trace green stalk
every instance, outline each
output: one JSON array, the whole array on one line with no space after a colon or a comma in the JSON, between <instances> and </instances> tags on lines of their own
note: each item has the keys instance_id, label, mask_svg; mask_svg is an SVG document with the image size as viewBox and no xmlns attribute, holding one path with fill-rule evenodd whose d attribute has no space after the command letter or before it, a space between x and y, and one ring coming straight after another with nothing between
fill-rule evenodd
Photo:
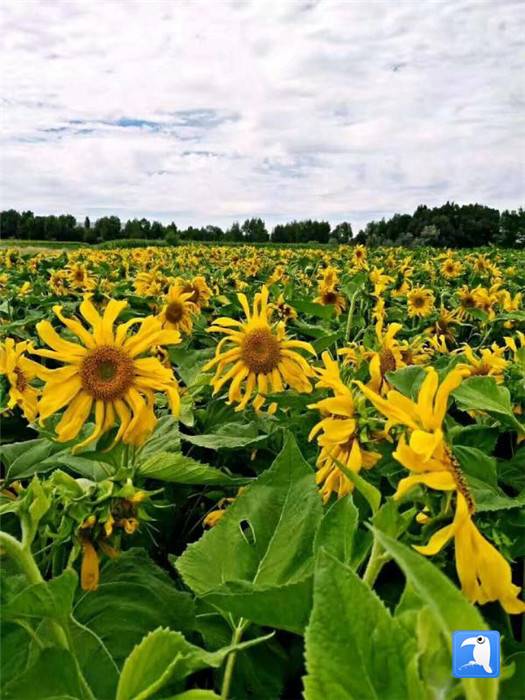
<instances>
[{"instance_id":1,"label":"green stalk","mask_svg":"<svg viewBox=\"0 0 525 700\"><path fill-rule=\"evenodd\" d=\"M229 695L237 653L236 651L232 651L227 658L221 690L221 700L227 700ZM235 645L239 643L242 637L243 632L248 623L241 617L237 625L234 629L231 641L231 645Z\"/></svg>"},{"instance_id":2,"label":"green stalk","mask_svg":"<svg viewBox=\"0 0 525 700\"><path fill-rule=\"evenodd\" d=\"M389 558L385 553L384 550L375 537L374 540L370 557L368 561L367 566L363 575L362 580L372 588L382 568Z\"/></svg>"},{"instance_id":3,"label":"green stalk","mask_svg":"<svg viewBox=\"0 0 525 700\"><path fill-rule=\"evenodd\" d=\"M352 325L353 317L355 309L355 305L357 297L359 290L356 290L351 298L350 306L348 315L345 333L345 341L348 342L350 338L351 329Z\"/></svg>"}]
</instances>

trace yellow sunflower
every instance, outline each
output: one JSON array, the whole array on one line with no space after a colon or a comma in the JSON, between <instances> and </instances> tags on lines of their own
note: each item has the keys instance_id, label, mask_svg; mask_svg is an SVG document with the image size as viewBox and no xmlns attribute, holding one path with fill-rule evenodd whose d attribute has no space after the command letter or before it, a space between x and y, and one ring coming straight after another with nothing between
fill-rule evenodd
<instances>
[{"instance_id":1,"label":"yellow sunflower","mask_svg":"<svg viewBox=\"0 0 525 700\"><path fill-rule=\"evenodd\" d=\"M31 345L28 340L16 343L14 339L8 337L0 346L0 374L6 377L9 383L9 400L6 408L11 409L18 405L28 421L34 421L37 415L38 390L30 384L37 377L41 378L45 370L39 365L25 356L26 351L31 350Z\"/></svg>"},{"instance_id":2,"label":"yellow sunflower","mask_svg":"<svg viewBox=\"0 0 525 700\"><path fill-rule=\"evenodd\" d=\"M200 313L200 309L191 299L194 293L191 291L184 292L182 287L178 285L172 285L169 290L166 298L166 302L159 316L161 322L164 328L173 329L181 332L187 335L191 333L193 326L193 317Z\"/></svg>"},{"instance_id":3,"label":"yellow sunflower","mask_svg":"<svg viewBox=\"0 0 525 700\"><path fill-rule=\"evenodd\" d=\"M333 391L334 397L325 398L307 407L321 411L322 418L309 433L309 441L318 436L317 441L321 450L316 463L318 470L315 483L322 484L321 495L324 503L328 501L332 493L336 493L339 499L354 489L354 484L339 467L340 463L349 470L357 473L363 468L370 469L382 457L379 453L367 451L360 445L358 435L358 420L351 391L341 380L338 363L330 357L329 353L325 352L322 357L325 367L317 370L319 377L318 387L329 388Z\"/></svg>"},{"instance_id":4,"label":"yellow sunflower","mask_svg":"<svg viewBox=\"0 0 525 700\"><path fill-rule=\"evenodd\" d=\"M40 356L60 362L65 366L45 371L45 382L38 408L41 422L67 406L56 428L58 442L74 440L94 410L95 426L92 432L76 449L90 444L115 425L120 424L115 440L135 445L144 442L155 427L156 419L153 408L155 401L154 393L161 391L167 394L173 414L178 415L180 400L178 386L172 370L162 366L158 359L150 355L152 349L160 345L178 344L181 336L177 331L163 329L159 320L153 317L142 319L134 318L113 328L115 321L128 302L110 300L102 316L88 298L80 304L80 313L92 328L91 333L77 318L64 318L60 305L52 308L59 319L81 342L72 342L61 337L47 320L37 323L39 337L52 349L33 350ZM140 327L134 335L130 334L130 330L140 322Z\"/></svg>"},{"instance_id":5,"label":"yellow sunflower","mask_svg":"<svg viewBox=\"0 0 525 700\"><path fill-rule=\"evenodd\" d=\"M326 306L333 306L335 311L336 316L340 315L346 308L346 299L338 290L339 281L337 271L332 267L328 267L322 272L318 287L318 295L313 302Z\"/></svg>"},{"instance_id":6,"label":"yellow sunflower","mask_svg":"<svg viewBox=\"0 0 525 700\"><path fill-rule=\"evenodd\" d=\"M434 306L434 295L431 290L423 287L415 287L409 291L407 295L408 313L409 317L426 317L432 313Z\"/></svg>"},{"instance_id":7,"label":"yellow sunflower","mask_svg":"<svg viewBox=\"0 0 525 700\"><path fill-rule=\"evenodd\" d=\"M181 278L177 278L176 285L181 288L183 293L188 293L192 296L187 300L201 309L207 306L212 295L212 291L208 285L204 276L197 276L189 281Z\"/></svg>"},{"instance_id":8,"label":"yellow sunflower","mask_svg":"<svg viewBox=\"0 0 525 700\"><path fill-rule=\"evenodd\" d=\"M315 355L315 351L310 343L297 340L289 340L286 335L284 322L271 325L272 308L268 303L268 289L264 285L261 291L255 295L252 311L245 295L240 292L237 296L246 316L245 322L225 317L217 318L207 331L223 333L227 336L221 340L216 349L215 357L204 366L204 371L216 367L215 375L212 382L214 396L227 382L231 382L228 392L228 403L237 403L236 411L244 410L251 398L254 409L259 410L264 403L268 393L281 393L287 384L298 392L307 393L313 391L310 378L314 376L313 371L305 359L297 350L303 350ZM268 411L275 412L276 404L271 404ZM243 395L242 385L246 387Z\"/></svg>"}]
</instances>

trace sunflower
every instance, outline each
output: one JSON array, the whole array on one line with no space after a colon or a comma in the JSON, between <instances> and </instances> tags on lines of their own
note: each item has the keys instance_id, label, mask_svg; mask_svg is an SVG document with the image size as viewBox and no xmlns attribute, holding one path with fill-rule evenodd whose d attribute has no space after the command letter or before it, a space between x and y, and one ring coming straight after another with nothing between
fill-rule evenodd
<instances>
[{"instance_id":1,"label":"sunflower","mask_svg":"<svg viewBox=\"0 0 525 700\"><path fill-rule=\"evenodd\" d=\"M159 318L164 328L176 330L181 332L187 335L191 334L193 326L193 317L200 313L200 308L191 299L194 293L191 291L183 291L183 287L178 285L172 285L169 289L166 299L166 303L160 313Z\"/></svg>"},{"instance_id":2,"label":"sunflower","mask_svg":"<svg viewBox=\"0 0 525 700\"><path fill-rule=\"evenodd\" d=\"M457 277L461 274L462 270L462 265L460 261L454 259L451 255L447 255L447 256L441 265L441 272L446 279L453 279Z\"/></svg>"},{"instance_id":3,"label":"sunflower","mask_svg":"<svg viewBox=\"0 0 525 700\"><path fill-rule=\"evenodd\" d=\"M498 384L504 382L504 373L509 363L504 357L505 347L500 347L494 342L490 348L482 348L477 355L472 348L466 343L460 352L465 356L467 362L458 364L458 368L462 369L471 376L492 376Z\"/></svg>"},{"instance_id":4,"label":"sunflower","mask_svg":"<svg viewBox=\"0 0 525 700\"><path fill-rule=\"evenodd\" d=\"M204 372L216 366L216 371L212 383L214 396L227 382L231 382L228 393L228 403L237 403L236 412L245 409L250 399L254 396L252 404L257 411L262 407L269 392L281 393L287 384L300 393L309 393L313 390L310 378L314 376L313 371L305 359L297 350L303 350L315 355L313 347L307 342L287 339L283 322L271 325L272 308L268 304L268 288L264 286L255 296L252 311L245 295L240 292L237 296L246 316L245 322L223 317L215 320L207 331L222 333L226 335L218 344L214 358L204 366ZM270 404L269 412L275 412L276 404ZM244 396L241 388L245 384ZM223 350L225 344L227 349Z\"/></svg>"},{"instance_id":5,"label":"sunflower","mask_svg":"<svg viewBox=\"0 0 525 700\"><path fill-rule=\"evenodd\" d=\"M31 350L31 345L28 340L16 343L14 339L8 337L0 346L0 374L6 377L9 384L9 400L6 408L11 409L18 405L21 409L24 415L30 422L34 421L37 415L37 406L39 391L30 384L33 379L42 377L45 371L40 365L26 357L25 352Z\"/></svg>"},{"instance_id":6,"label":"sunflower","mask_svg":"<svg viewBox=\"0 0 525 700\"><path fill-rule=\"evenodd\" d=\"M338 290L339 281L337 271L332 267L327 267L322 273L318 285L318 295L313 302L326 306L333 306L336 316L340 315L346 307L346 299Z\"/></svg>"},{"instance_id":7,"label":"sunflower","mask_svg":"<svg viewBox=\"0 0 525 700\"><path fill-rule=\"evenodd\" d=\"M180 402L178 386L172 370L164 367L150 353L155 346L180 343L180 333L172 330L163 330L160 321L152 316L142 319L134 318L114 328L114 322L127 305L125 301L110 300L102 317L90 300L86 298L79 306L80 313L92 328L91 332L76 318L64 318L60 305L52 308L59 319L82 343L72 342L61 337L47 320L37 323L39 337L52 349L33 350L37 355L63 363L62 367L45 371L45 382L38 408L41 422L67 406L56 427L57 439L61 442L74 440L94 410L95 426L92 432L76 449L91 443L118 423L119 427L114 442L121 441L131 444L142 444L155 427L154 392L162 391L167 394L173 414L178 414ZM140 322L140 327L134 335L129 334L131 328Z\"/></svg>"},{"instance_id":8,"label":"sunflower","mask_svg":"<svg viewBox=\"0 0 525 700\"><path fill-rule=\"evenodd\" d=\"M181 278L177 278L176 285L181 288L183 293L189 293L190 295L188 301L195 305L200 309L207 307L212 294L212 291L208 285L204 276L197 276L190 280L185 280Z\"/></svg>"},{"instance_id":9,"label":"sunflower","mask_svg":"<svg viewBox=\"0 0 525 700\"><path fill-rule=\"evenodd\" d=\"M431 290L423 287L415 287L409 291L407 295L408 313L409 317L426 317L432 313L434 306L434 295Z\"/></svg>"},{"instance_id":10,"label":"sunflower","mask_svg":"<svg viewBox=\"0 0 525 700\"><path fill-rule=\"evenodd\" d=\"M331 389L334 395L310 405L307 408L319 410L323 418L314 426L309 435L309 441L316 437L321 450L316 463L318 470L315 483L322 484L321 494L324 504L328 501L332 493L336 493L339 499L354 489L354 484L338 466L342 465L351 471L357 473L363 468L370 469L380 458L381 454L364 450L360 444L358 436L359 425L351 390L341 380L338 364L326 351L322 356L325 367L317 370L319 377L318 387Z\"/></svg>"},{"instance_id":11,"label":"sunflower","mask_svg":"<svg viewBox=\"0 0 525 700\"><path fill-rule=\"evenodd\" d=\"M456 514L453 522L432 535L427 545L414 547L422 554L429 556L436 554L453 536L455 540L456 569L464 592L471 602L486 603L497 599L508 613L525 612L525 605L516 598L521 588L512 584L510 567L504 558L481 534L473 523L474 503L463 475L443 432L443 426L449 396L461 383L466 374L464 369L454 368L440 383L435 368L427 368L427 375L420 388L417 403L396 391L390 391L385 399L357 381L364 394L387 419L386 429L394 425L403 426L409 435L408 442L404 432L401 436L393 457L412 473L399 481L394 498L399 499L417 485L423 485L434 490L456 492Z\"/></svg>"},{"instance_id":12,"label":"sunflower","mask_svg":"<svg viewBox=\"0 0 525 700\"><path fill-rule=\"evenodd\" d=\"M459 310L449 310L442 306L439 311L439 316L432 326L431 326L426 330L426 334L433 337L443 338L446 342L451 343L455 340L455 326L461 323L460 318L461 314Z\"/></svg>"}]
</instances>

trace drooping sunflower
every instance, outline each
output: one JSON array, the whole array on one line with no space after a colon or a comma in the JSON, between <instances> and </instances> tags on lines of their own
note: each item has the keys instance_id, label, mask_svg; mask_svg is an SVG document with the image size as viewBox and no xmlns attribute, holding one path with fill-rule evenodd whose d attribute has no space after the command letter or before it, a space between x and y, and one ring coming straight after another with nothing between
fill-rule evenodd
<instances>
[{"instance_id":1,"label":"drooping sunflower","mask_svg":"<svg viewBox=\"0 0 525 700\"><path fill-rule=\"evenodd\" d=\"M346 297L339 292L339 281L337 271L334 267L327 267L322 273L318 285L318 295L313 302L326 306L333 306L336 316L340 315L346 307Z\"/></svg>"},{"instance_id":2,"label":"drooping sunflower","mask_svg":"<svg viewBox=\"0 0 525 700\"><path fill-rule=\"evenodd\" d=\"M227 335L218 344L214 358L203 367L204 371L216 367L215 375L212 380L213 394L217 394L226 383L230 382L228 393L228 403L237 403L236 411L244 410L253 396L252 404L257 411L262 407L268 393L280 393L288 386L301 393L308 393L312 391L311 379L314 375L313 370L305 359L297 350L302 350L315 355L315 351L309 342L287 339L284 322L271 323L272 307L268 303L268 290L265 285L255 296L252 311L245 295L240 292L237 296L246 316L246 322L225 317L217 318L207 330ZM271 404L268 411L275 412L276 404Z\"/></svg>"},{"instance_id":3,"label":"drooping sunflower","mask_svg":"<svg viewBox=\"0 0 525 700\"><path fill-rule=\"evenodd\" d=\"M176 330L181 332L187 335L191 334L193 326L193 318L200 313L200 308L191 299L194 293L191 291L183 292L183 287L178 285L172 285L169 290L166 298L166 302L161 311L159 318L164 328Z\"/></svg>"},{"instance_id":4,"label":"drooping sunflower","mask_svg":"<svg viewBox=\"0 0 525 700\"><path fill-rule=\"evenodd\" d=\"M449 372L440 385L437 371L430 367L420 388L417 401L412 400L396 391L390 391L385 399L361 383L356 382L366 396L387 419L386 430L393 426L402 426L404 430L393 455L411 474L399 481L394 498L398 500L419 484L435 490L456 493L456 514L452 523L434 533L427 545L414 547L423 555L432 556L441 550L450 539L454 536L456 567L463 592L472 602L481 604L498 600L507 612L517 614L525 611L525 604L517 599L520 588L512 583L510 566L494 546L483 537L472 520L475 508L467 483L449 445L443 426L449 396L461 383L467 372L463 369L456 368Z\"/></svg>"},{"instance_id":5,"label":"drooping sunflower","mask_svg":"<svg viewBox=\"0 0 525 700\"><path fill-rule=\"evenodd\" d=\"M434 295L431 290L423 287L415 287L409 291L407 295L408 313L409 317L426 317L432 313L434 306Z\"/></svg>"},{"instance_id":6,"label":"drooping sunflower","mask_svg":"<svg viewBox=\"0 0 525 700\"><path fill-rule=\"evenodd\" d=\"M162 366L159 360L151 355L152 349L158 346L180 343L180 335L177 331L163 329L159 320L153 317L134 318L113 328L116 319L127 305L125 301L110 300L102 316L87 297L79 306L80 314L91 325L91 332L77 319L64 317L60 306L53 307L53 311L66 328L79 339L79 343L62 338L47 320L37 323L37 331L40 337L51 349L33 350L37 355L62 363L62 367L46 370L45 382L38 408L41 423L51 416L67 406L56 428L58 442L63 442L75 439L94 411L95 429L76 449L91 443L118 423L119 429L114 440L132 444L142 444L155 427L156 419L154 412L155 392L166 392L173 414L178 415L180 400L178 386L172 370ZM133 334L129 333L137 323L140 328Z\"/></svg>"},{"instance_id":7,"label":"drooping sunflower","mask_svg":"<svg viewBox=\"0 0 525 700\"><path fill-rule=\"evenodd\" d=\"M319 377L318 387L331 389L334 395L309 405L309 409L318 409L323 417L309 433L309 441L318 435L317 442L321 449L317 461L316 483L321 485L321 494L324 504L328 501L332 493L336 493L339 499L353 490L354 484L343 472L340 465L357 474L363 468L368 469L374 466L381 456L380 454L363 448L359 441L358 429L359 423L351 390L341 379L338 364L326 351L322 357L325 367L317 369Z\"/></svg>"},{"instance_id":8,"label":"drooping sunflower","mask_svg":"<svg viewBox=\"0 0 525 700\"><path fill-rule=\"evenodd\" d=\"M30 383L36 378L41 378L45 370L37 363L28 358L25 353L31 350L31 345L29 341L23 341L16 343L14 339L8 337L0 346L0 374L6 377L9 383L9 400L6 408L11 409L18 405L21 409L24 415L30 422L34 421L37 415L37 406L39 391Z\"/></svg>"},{"instance_id":9,"label":"drooping sunflower","mask_svg":"<svg viewBox=\"0 0 525 700\"><path fill-rule=\"evenodd\" d=\"M200 275L189 280L185 280L181 278L177 278L176 285L181 288L183 293L190 293L191 295L188 300L190 302L195 305L200 309L204 308L207 306L212 295L212 291L208 285L204 276Z\"/></svg>"}]
</instances>

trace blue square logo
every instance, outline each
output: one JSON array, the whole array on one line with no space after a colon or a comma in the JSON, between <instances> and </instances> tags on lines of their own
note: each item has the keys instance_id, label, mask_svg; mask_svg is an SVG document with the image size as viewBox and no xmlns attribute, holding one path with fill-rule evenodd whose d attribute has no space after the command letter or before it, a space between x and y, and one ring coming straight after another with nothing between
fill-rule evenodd
<instances>
[{"instance_id":1,"label":"blue square logo","mask_svg":"<svg viewBox=\"0 0 525 700\"><path fill-rule=\"evenodd\" d=\"M495 678L500 676L500 635L498 631L463 630L453 632L452 645L452 673L455 678Z\"/></svg>"}]
</instances>

